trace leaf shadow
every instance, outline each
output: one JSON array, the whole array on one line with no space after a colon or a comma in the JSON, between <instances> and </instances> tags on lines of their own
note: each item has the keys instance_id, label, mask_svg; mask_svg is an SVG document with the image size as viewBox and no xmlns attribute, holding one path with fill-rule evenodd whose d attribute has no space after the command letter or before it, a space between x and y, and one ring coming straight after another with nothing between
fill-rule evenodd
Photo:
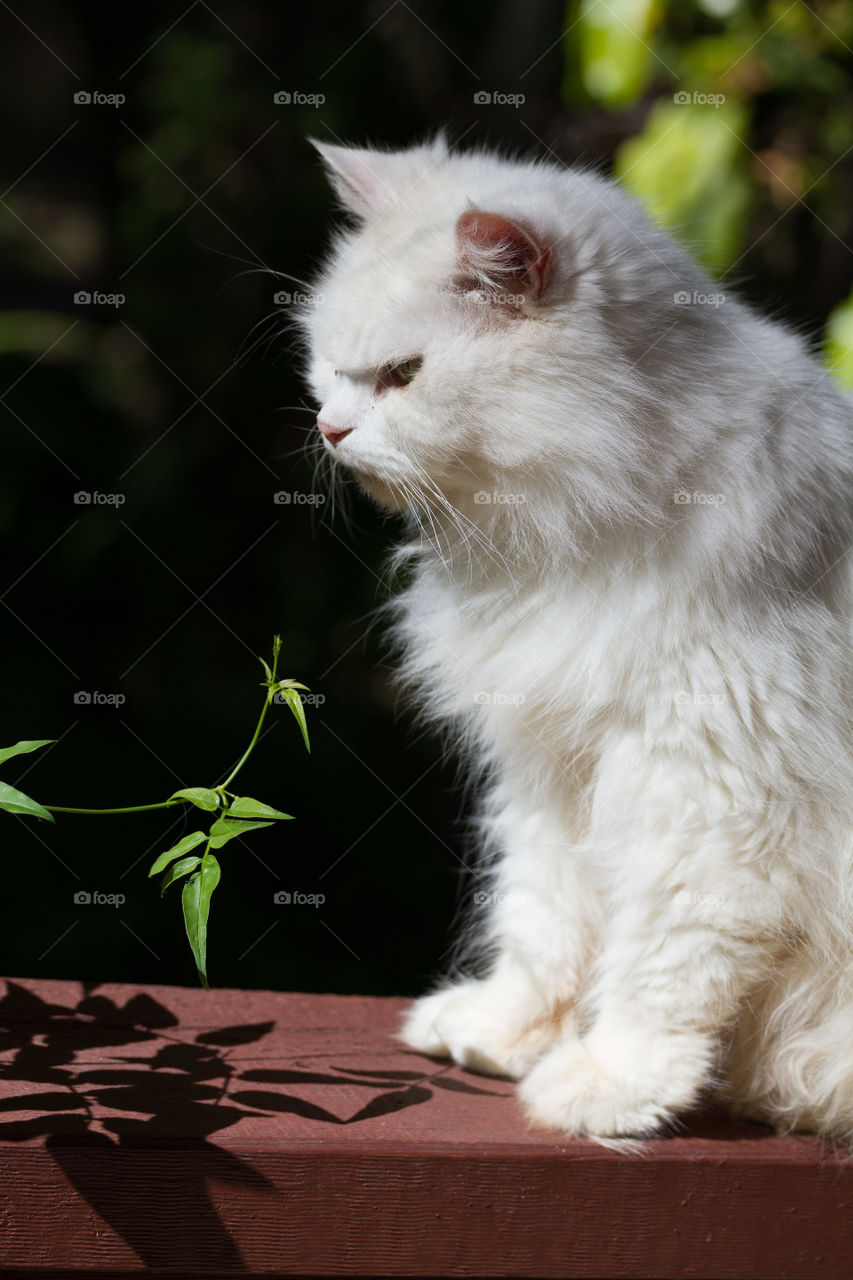
<instances>
[{"instance_id":1,"label":"leaf shadow","mask_svg":"<svg viewBox=\"0 0 853 1280\"><path fill-rule=\"evenodd\" d=\"M214 1268L239 1273L245 1269L241 1253L216 1210L209 1191L210 1180L237 1183L262 1193L276 1194L273 1184L239 1156L208 1141L211 1135L256 1112L222 1099L235 1070L225 1048L261 1040L272 1028L272 1023L223 1029L222 1035L203 1033L201 1044L165 1039L178 1028L178 1017L149 995L140 992L121 1007L86 983L77 1005L52 1004L18 983L8 982L0 1006L0 1078L9 1082L26 1081L31 1088L0 1099L0 1141L19 1142L39 1139L76 1191L148 1267ZM153 1056L119 1055L113 1065L90 1064L79 1058L88 1051L112 1050L160 1042ZM163 1177L162 1139L180 1134L182 1150L169 1153L170 1177ZM124 1114L101 1118L96 1112L105 1107ZM174 1176L181 1177L181 1196L174 1197Z\"/></svg>"},{"instance_id":2,"label":"leaf shadow","mask_svg":"<svg viewBox=\"0 0 853 1280\"><path fill-rule=\"evenodd\" d=\"M209 1190L211 1182L229 1182L262 1194L279 1195L278 1189L244 1159L212 1141L214 1135L248 1117L293 1116L308 1122L339 1127L369 1122L430 1102L438 1091L491 1095L497 1091L447 1075L449 1063L424 1060L421 1070L369 1069L332 1065L324 1069L244 1066L238 1050L262 1043L276 1025L271 1021L200 1030L189 1041L175 1014L144 991L120 1005L87 982L77 1003L52 1003L25 986L9 981L0 1003L0 1078L9 1086L0 1101L0 1142L40 1141L76 1191L149 1268L208 1268L239 1272L245 1268L240 1251L216 1209ZM290 1091L321 1086L322 1102ZM353 1090L374 1094L353 1111ZM182 1194L173 1195L177 1178Z\"/></svg>"}]
</instances>

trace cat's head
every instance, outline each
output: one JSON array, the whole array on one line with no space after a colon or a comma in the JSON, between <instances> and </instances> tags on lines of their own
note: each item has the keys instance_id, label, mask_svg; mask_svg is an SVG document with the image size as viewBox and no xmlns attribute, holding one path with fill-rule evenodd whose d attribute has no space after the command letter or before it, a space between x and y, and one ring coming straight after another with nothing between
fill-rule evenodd
<instances>
[{"instance_id":1,"label":"cat's head","mask_svg":"<svg viewBox=\"0 0 853 1280\"><path fill-rule=\"evenodd\" d=\"M673 317L673 291L689 282L690 264L620 191L595 175L537 162L506 160L487 153L451 154L442 139L397 153L316 144L339 198L357 223L339 235L305 318L310 350L310 382L318 403L323 447L387 507L405 507L420 495L441 492L457 507L492 518L525 504L572 506L588 525L635 501L650 472L648 416L659 393L639 365L645 350Z\"/></svg>"}]
</instances>

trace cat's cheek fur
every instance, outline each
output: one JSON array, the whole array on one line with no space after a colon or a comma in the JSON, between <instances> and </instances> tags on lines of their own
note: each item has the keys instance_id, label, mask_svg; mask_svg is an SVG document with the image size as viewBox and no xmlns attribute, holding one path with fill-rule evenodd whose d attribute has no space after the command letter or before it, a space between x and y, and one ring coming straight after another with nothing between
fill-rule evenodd
<instances>
[{"instance_id":1,"label":"cat's cheek fur","mask_svg":"<svg viewBox=\"0 0 853 1280\"><path fill-rule=\"evenodd\" d=\"M405 500L400 490L395 488L361 468L353 466L350 470L359 484L372 499L389 514L405 509Z\"/></svg>"}]
</instances>

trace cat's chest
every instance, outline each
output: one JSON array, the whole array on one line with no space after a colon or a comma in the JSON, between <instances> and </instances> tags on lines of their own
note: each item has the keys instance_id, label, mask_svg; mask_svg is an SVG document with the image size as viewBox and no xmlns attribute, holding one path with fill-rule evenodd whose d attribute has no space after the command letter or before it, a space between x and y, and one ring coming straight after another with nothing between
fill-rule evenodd
<instances>
[{"instance_id":1,"label":"cat's chest","mask_svg":"<svg viewBox=\"0 0 853 1280\"><path fill-rule=\"evenodd\" d=\"M608 604L571 584L535 584L523 593L507 589L471 593L456 584L425 577L406 594L404 626L410 673L420 673L437 692L446 713L461 715L472 714L497 726L533 729L539 735L557 721L563 734L573 726L583 733L591 720L601 720L617 700L622 702L627 673L637 661L637 646Z\"/></svg>"}]
</instances>

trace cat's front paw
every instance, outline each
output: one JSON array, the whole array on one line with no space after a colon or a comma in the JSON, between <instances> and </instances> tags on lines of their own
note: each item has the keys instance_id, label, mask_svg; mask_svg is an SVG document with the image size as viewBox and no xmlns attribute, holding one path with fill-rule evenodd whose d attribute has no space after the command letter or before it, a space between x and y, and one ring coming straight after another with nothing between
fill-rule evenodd
<instances>
[{"instance_id":1,"label":"cat's front paw","mask_svg":"<svg viewBox=\"0 0 853 1280\"><path fill-rule=\"evenodd\" d=\"M640 1041L609 1041L591 1035L589 1040L569 1039L552 1048L532 1069L518 1089L532 1126L559 1129L575 1135L608 1138L653 1136L696 1100L707 1075L707 1053L704 1043L686 1044L679 1038L662 1036L658 1045L652 1038L643 1046Z\"/></svg>"},{"instance_id":2,"label":"cat's front paw","mask_svg":"<svg viewBox=\"0 0 853 1280\"><path fill-rule=\"evenodd\" d=\"M518 1079L526 1073L553 1041L560 1029L551 1018L531 1018L531 1011L511 1008L500 992L487 980L462 983L417 1000L405 1019L399 1038L427 1055L451 1057L462 1066L475 1071Z\"/></svg>"}]
</instances>

